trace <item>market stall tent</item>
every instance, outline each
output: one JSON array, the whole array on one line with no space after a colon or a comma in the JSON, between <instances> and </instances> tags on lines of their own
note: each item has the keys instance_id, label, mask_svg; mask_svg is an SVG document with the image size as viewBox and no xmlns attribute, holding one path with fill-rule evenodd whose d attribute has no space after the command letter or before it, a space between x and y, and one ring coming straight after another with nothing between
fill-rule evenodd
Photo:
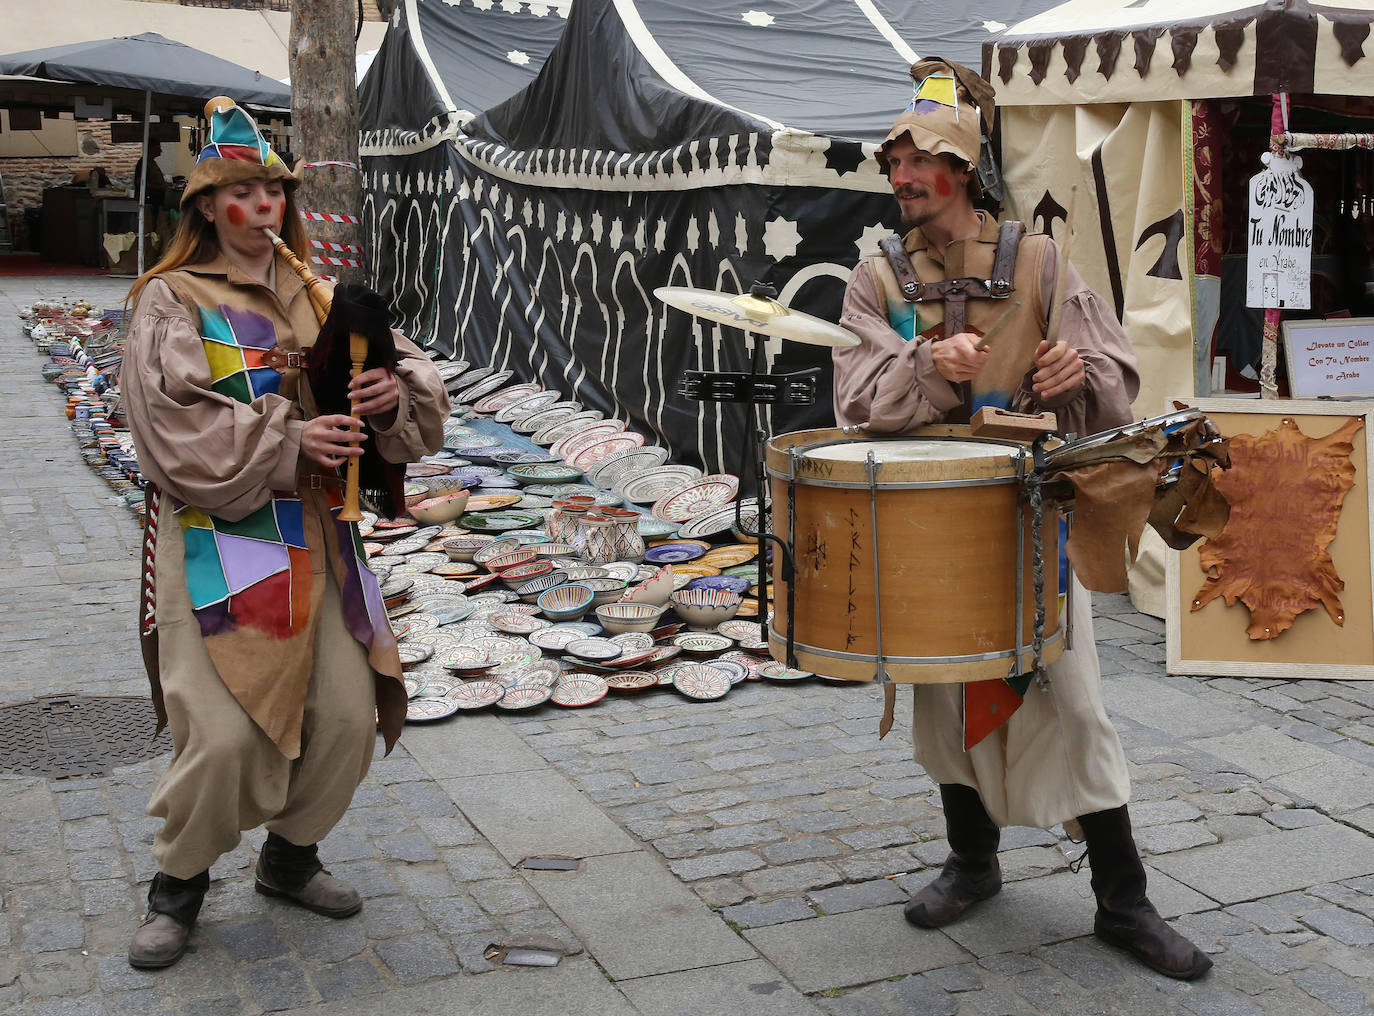
<instances>
[{"instance_id":1,"label":"market stall tent","mask_svg":"<svg viewBox=\"0 0 1374 1016\"><path fill-rule=\"evenodd\" d=\"M1303 0L1250 4L1211 0L1072 0L1019 23L984 44L982 70L997 89L1003 170L1008 183L1007 213L1062 238L1076 187L1074 262L1097 291L1110 298L1139 355L1142 387L1134 409L1139 418L1162 413L1168 396L1210 395L1214 335L1223 310L1222 275L1224 232L1223 207L1243 195L1247 178L1262 169L1259 161L1223 166L1239 111L1260 109L1266 142L1270 95L1281 92L1294 95L1293 131L1309 130L1312 121L1358 124L1374 110L1374 58L1365 52L1374 10L1371 0L1332 4ZM1132 577L1137 605L1161 616L1162 550L1156 548Z\"/></svg>"},{"instance_id":2,"label":"market stall tent","mask_svg":"<svg viewBox=\"0 0 1374 1016\"><path fill-rule=\"evenodd\" d=\"M749 347L740 331L695 320L656 301L652 290L665 284L744 293L757 280L775 286L783 303L836 321L848 270L896 225L896 207L872 157L875 143L912 96L907 69L922 51L973 63L988 32L1044 7L1015 0L987 0L971 21L969 9L936 9L913 0L839 0L821 5L791 0L755 10L724 0L607 0L514 4L474 0L412 0L399 6L360 93L369 273L410 334L457 357L513 370L521 380L537 379L596 410L620 416L685 461L735 472L748 434L744 406L693 402L677 392L685 370L736 372L749 369ZM770 339L767 366L776 371L821 368L817 405L777 411L773 431L830 424L829 350Z\"/></svg>"}]
</instances>

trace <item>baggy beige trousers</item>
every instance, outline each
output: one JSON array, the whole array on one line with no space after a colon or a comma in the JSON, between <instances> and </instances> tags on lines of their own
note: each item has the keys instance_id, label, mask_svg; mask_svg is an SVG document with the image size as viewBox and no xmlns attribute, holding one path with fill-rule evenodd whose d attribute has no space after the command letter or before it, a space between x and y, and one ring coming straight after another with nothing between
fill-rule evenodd
<instances>
[{"instance_id":1,"label":"baggy beige trousers","mask_svg":"<svg viewBox=\"0 0 1374 1016\"><path fill-rule=\"evenodd\" d=\"M238 846L242 831L262 825L296 845L310 845L322 839L342 817L371 763L376 738L374 681L365 650L345 627L337 584L329 573L316 633L313 670L304 710L301 756L288 760L231 695L211 662L192 610L184 576L184 544L180 527L170 513L159 530L155 567L161 680L174 748L172 758L148 805L148 815L165 819L152 847L161 872L185 880L209 868L218 857ZM330 571L319 553L316 568Z\"/></svg>"},{"instance_id":2,"label":"baggy beige trousers","mask_svg":"<svg viewBox=\"0 0 1374 1016\"><path fill-rule=\"evenodd\" d=\"M963 750L962 685L955 684L914 685L914 723L915 759L938 784L963 784L977 790L989 815L1000 826L1018 825L1046 828L1084 814L1115 808L1128 802L1130 791L1129 775L1120 741L1103 707L1099 663L1094 639L1090 593L1074 580L1072 648L1047 668L1048 688L1032 682L1020 707L1007 722L967 752Z\"/></svg>"}]
</instances>

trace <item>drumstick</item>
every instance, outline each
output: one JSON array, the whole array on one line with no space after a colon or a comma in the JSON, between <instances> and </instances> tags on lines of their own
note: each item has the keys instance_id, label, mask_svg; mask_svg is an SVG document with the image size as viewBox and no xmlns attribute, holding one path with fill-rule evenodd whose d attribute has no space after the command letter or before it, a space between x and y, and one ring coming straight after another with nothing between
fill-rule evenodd
<instances>
[{"instance_id":1,"label":"drumstick","mask_svg":"<svg viewBox=\"0 0 1374 1016\"><path fill-rule=\"evenodd\" d=\"M1045 338L1051 348L1056 344L1062 316L1062 309L1070 251L1074 234L1074 223L1076 204L1077 184L1071 188L1069 209L1066 217L1065 238L1061 247L1054 293Z\"/></svg>"},{"instance_id":2,"label":"drumstick","mask_svg":"<svg viewBox=\"0 0 1374 1016\"><path fill-rule=\"evenodd\" d=\"M1013 316L1022 307L1022 301L1018 300L1012 303L982 337L975 347L976 351L982 351L987 349L992 341L1009 322Z\"/></svg>"}]
</instances>

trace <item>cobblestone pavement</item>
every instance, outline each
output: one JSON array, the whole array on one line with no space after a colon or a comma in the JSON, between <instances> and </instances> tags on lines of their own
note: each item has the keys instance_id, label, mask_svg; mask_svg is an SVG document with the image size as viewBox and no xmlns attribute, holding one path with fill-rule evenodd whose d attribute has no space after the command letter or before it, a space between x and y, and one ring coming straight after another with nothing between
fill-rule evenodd
<instances>
[{"instance_id":1,"label":"cobblestone pavement","mask_svg":"<svg viewBox=\"0 0 1374 1016\"><path fill-rule=\"evenodd\" d=\"M1004 892L943 931L916 931L901 921L901 903L930 878L946 852L936 789L912 759L909 733L900 721L885 741L877 741L878 696L869 686L743 684L718 703L692 704L664 691L606 701L590 710L475 716L407 730L401 749L375 764L346 819L321 848L333 871L358 885L368 900L359 919L334 923L254 895L250 875L260 831L220 862L190 954L167 973L133 972L123 958L151 869L152 821L142 812L163 758L76 781L0 774L0 1011L46 1016L137 1013L255 1014L267 1011L557 1013L921 1014L963 1016L1033 1013L1229 1016L1371 1012L1374 986L1374 684L1165 676L1163 623L1134 611L1124 596L1094 598L1106 700L1130 758L1135 826L1158 908L1211 954L1217 965L1203 981L1184 985L1150 973L1091 937L1093 903L1087 874L1069 870L1081 850L1055 830L1007 829L1003 836ZM10 454L0 464L0 706L49 694L142 695L145 688L133 628L138 534L130 512L81 461L30 343L20 336L13 311L37 295L85 296L113 306L125 283L83 278L0 281L0 415ZM488 945L557 943L574 954L552 969L493 968ZM578 872L534 872L517 866L532 853L579 858Z\"/></svg>"}]
</instances>

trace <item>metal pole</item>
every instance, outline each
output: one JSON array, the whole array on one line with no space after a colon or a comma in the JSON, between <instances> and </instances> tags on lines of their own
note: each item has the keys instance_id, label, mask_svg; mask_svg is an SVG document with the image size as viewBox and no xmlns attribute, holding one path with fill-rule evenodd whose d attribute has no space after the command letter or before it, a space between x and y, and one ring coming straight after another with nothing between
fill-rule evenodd
<instances>
[{"instance_id":1,"label":"metal pole","mask_svg":"<svg viewBox=\"0 0 1374 1016\"><path fill-rule=\"evenodd\" d=\"M137 271L140 278L145 271L144 254L146 186L148 173L149 143L151 108L151 90L145 90L145 105L143 121L143 129L141 169L138 191L137 240Z\"/></svg>"}]
</instances>

